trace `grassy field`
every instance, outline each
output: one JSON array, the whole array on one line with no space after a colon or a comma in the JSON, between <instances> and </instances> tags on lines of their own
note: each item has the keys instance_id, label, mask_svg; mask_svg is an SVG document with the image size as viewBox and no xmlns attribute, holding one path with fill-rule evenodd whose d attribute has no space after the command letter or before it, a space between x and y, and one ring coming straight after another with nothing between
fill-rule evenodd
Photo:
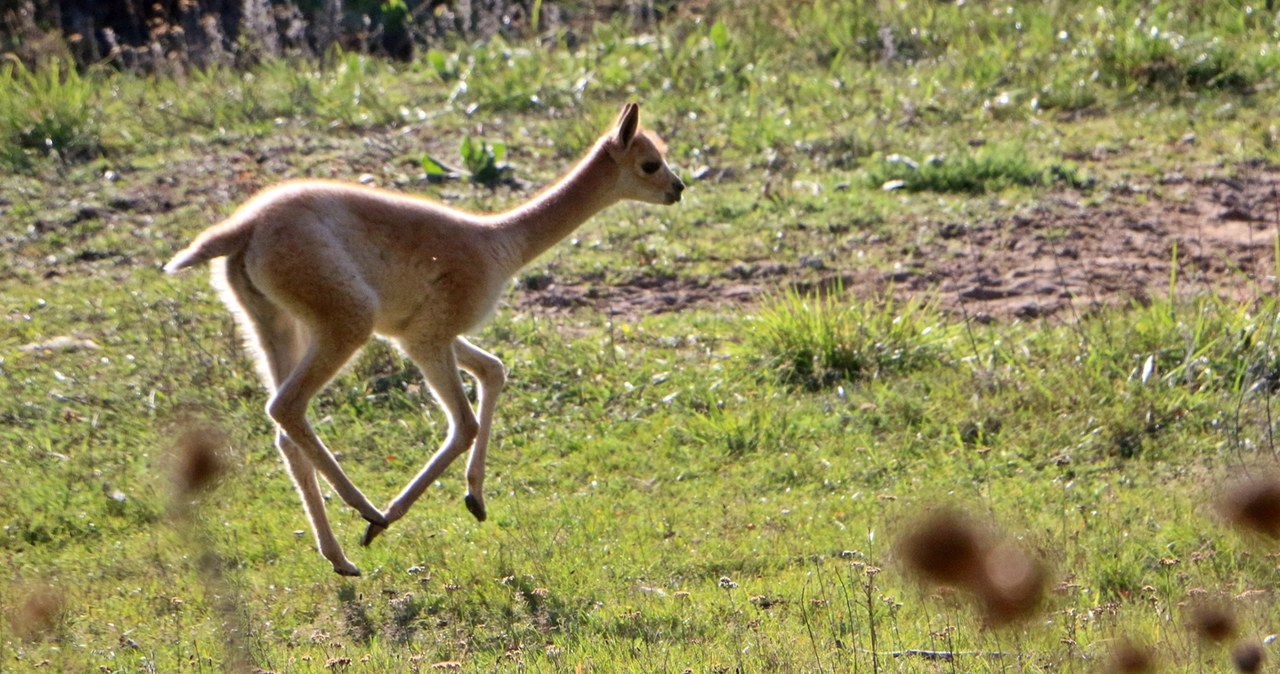
<instances>
[{"instance_id":1,"label":"grassy field","mask_svg":"<svg viewBox=\"0 0 1280 674\"><path fill-rule=\"evenodd\" d=\"M940 237L939 224L988 222L1068 197L1101 213L1116 203L1169 204L1173 173L1196 185L1270 170L1279 158L1280 23L1274 10L1233 2L1004 3L724 2L639 32L622 23L597 25L572 48L557 40L441 46L406 64L341 53L323 62L283 58L243 71L220 67L161 75L0 62L0 555L8 576L0 584L0 670L87 672L864 672L1253 671L1246 655L1277 631L1277 545L1227 522L1216 507L1237 480L1276 470L1273 395L1280 385L1280 314L1270 273L1233 264L1212 283L1182 276L1178 248L1164 256L1171 271L1137 301L1096 287L1038 318L982 311L941 287L910 295L893 286L896 264ZM357 547L365 521L333 499L334 528L365 577L342 579L315 552L301 507L272 445L262 388L203 272L166 277L158 267L195 234L263 186L300 175L365 181L487 211L517 203L564 169L632 99L690 185L678 207L617 205L517 277L498 315L475 339L511 369L491 448L486 524L465 511L460 466L369 548ZM314 402L312 421L358 485L377 503L391 498L433 451L446 429L415 371L393 348L375 342ZM1043 601L1014 621L990 615L966 592L917 583L900 542L942 507L962 510L1044 571ZM173 488L174 454L192 427L228 448L228 471L216 488L192 494ZM1216 642L1203 634L1207 606L1231 616L1229 634ZM1276 217L1253 224L1263 246L1274 248ZM659 289L700 293L666 312ZM745 297L728 292L744 277L762 281ZM456 179L440 179L440 164L460 167Z\"/></svg>"}]
</instances>

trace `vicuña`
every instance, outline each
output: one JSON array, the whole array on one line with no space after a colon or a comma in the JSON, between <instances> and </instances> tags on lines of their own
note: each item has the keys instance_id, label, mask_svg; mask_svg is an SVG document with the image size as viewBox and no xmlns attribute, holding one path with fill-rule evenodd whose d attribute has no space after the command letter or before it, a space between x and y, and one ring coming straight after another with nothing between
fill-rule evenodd
<instances>
[{"instance_id":1,"label":"vicu\u00f1a","mask_svg":"<svg viewBox=\"0 0 1280 674\"><path fill-rule=\"evenodd\" d=\"M468 213L436 202L346 183L310 180L287 182L260 192L224 221L204 231L164 267L170 273L214 259L213 282L242 329L270 394L266 411L277 427L276 443L302 499L320 551L339 575L359 575L359 569L345 556L330 527L316 473L323 476L342 499L369 522L361 544L366 545L405 513L451 462L469 448L464 505L481 522L486 518L483 488L486 455L497 399L507 377L502 361L462 337L480 326L494 310L500 294L518 271L601 210L624 199L668 205L679 201L685 184L668 168L660 139L639 128L639 106L629 102L614 125L565 177L525 204L505 212L486 215ZM351 481L305 418L309 402L375 333L391 340L419 367L432 393L447 415L450 429L441 447L384 511L379 511ZM478 381L478 416L465 393L459 370L469 372Z\"/></svg>"}]
</instances>

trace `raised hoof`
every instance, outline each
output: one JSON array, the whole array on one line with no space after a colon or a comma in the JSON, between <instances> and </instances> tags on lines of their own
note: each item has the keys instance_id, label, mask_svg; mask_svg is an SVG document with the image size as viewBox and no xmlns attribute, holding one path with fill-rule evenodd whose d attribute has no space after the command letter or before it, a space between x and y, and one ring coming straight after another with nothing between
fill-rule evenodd
<instances>
[{"instance_id":1,"label":"raised hoof","mask_svg":"<svg viewBox=\"0 0 1280 674\"><path fill-rule=\"evenodd\" d=\"M345 566L334 565L333 570L339 575L347 577L358 577L362 575L360 571L356 566L348 564Z\"/></svg>"},{"instance_id":2,"label":"raised hoof","mask_svg":"<svg viewBox=\"0 0 1280 674\"><path fill-rule=\"evenodd\" d=\"M483 522L488 518L483 503L471 494L467 493L464 498L464 503L469 511L478 521Z\"/></svg>"},{"instance_id":3,"label":"raised hoof","mask_svg":"<svg viewBox=\"0 0 1280 674\"><path fill-rule=\"evenodd\" d=\"M387 529L387 525L370 522L361 541L361 545L366 547L381 533Z\"/></svg>"}]
</instances>

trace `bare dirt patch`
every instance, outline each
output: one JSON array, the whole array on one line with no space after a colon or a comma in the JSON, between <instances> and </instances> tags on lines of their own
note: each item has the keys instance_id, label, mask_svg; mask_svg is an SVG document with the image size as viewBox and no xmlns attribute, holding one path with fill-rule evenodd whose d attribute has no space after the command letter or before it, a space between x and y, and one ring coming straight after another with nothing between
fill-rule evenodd
<instances>
[{"instance_id":1,"label":"bare dirt patch","mask_svg":"<svg viewBox=\"0 0 1280 674\"><path fill-rule=\"evenodd\" d=\"M891 238L860 236L845 245L880 263L855 268L786 254L773 259L723 260L719 271L704 274L660 273L637 268L622 280L532 273L506 299L518 310L546 313L587 309L610 315L633 316L706 308L730 311L755 306L767 295L791 288L806 292L840 286L858 297L925 295L936 297L945 311L980 320L1055 317L1066 321L1092 308L1166 296L1176 263L1176 290L1182 297L1208 292L1241 300L1276 291L1277 235L1280 231L1280 166L1249 163L1194 177L1170 173L1144 184L1132 183L1086 193L1063 191L1045 194L1034 205L969 221L930 220L887 224L903 233ZM18 208L33 215L14 220L20 225L0 235L0 281L113 272L137 263L154 267L195 228L213 221L258 188L286 176L342 177L361 173L385 179L404 170L401 159L421 137L398 132L372 140L362 137L260 144L253 153L234 149L170 161L162 171L120 167L120 182L25 183L0 195L0 216ZM414 192L414 184L385 186Z\"/></svg>"},{"instance_id":2,"label":"bare dirt patch","mask_svg":"<svg viewBox=\"0 0 1280 674\"><path fill-rule=\"evenodd\" d=\"M881 294L891 287L896 294L935 294L945 310L981 319L1034 318L1168 295L1172 278L1179 296L1208 292L1243 300L1275 289L1276 236L1280 226L1280 167L1265 165L1236 166L1232 174L1192 178L1170 173L1148 185L1127 185L1102 193L1061 192L1047 195L1034 206L976 222L938 222L921 225L929 230L909 256L901 256L897 242L867 243L863 247L881 247L872 258L901 260L891 269L842 269L817 272L805 264L735 264L716 276L701 278L641 275L620 284L547 281L526 286L512 301L525 310L541 311L591 307L609 314L636 315L708 307L728 308L753 304L766 294L790 287L804 291L839 285L860 296Z\"/></svg>"}]
</instances>

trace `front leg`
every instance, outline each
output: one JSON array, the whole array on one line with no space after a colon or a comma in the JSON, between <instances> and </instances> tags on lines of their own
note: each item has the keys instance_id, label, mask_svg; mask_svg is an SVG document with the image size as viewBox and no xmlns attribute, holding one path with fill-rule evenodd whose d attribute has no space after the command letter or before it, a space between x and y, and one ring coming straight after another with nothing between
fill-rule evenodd
<instances>
[{"instance_id":1,"label":"front leg","mask_svg":"<svg viewBox=\"0 0 1280 674\"><path fill-rule=\"evenodd\" d=\"M449 433L443 444L422 469L393 500L386 510L383 523L371 519L361 543L367 545L391 523L401 518L413 504L456 458L475 442L479 429L479 424L467 398L458 370L458 360L449 343L443 345L406 343L401 345L422 372L430 390L445 412L449 421Z\"/></svg>"},{"instance_id":2,"label":"front leg","mask_svg":"<svg viewBox=\"0 0 1280 674\"><path fill-rule=\"evenodd\" d=\"M466 475L468 484L468 491L464 498L466 507L476 519L483 522L487 516L483 496L483 484L485 476L487 449L498 397L506 382L506 369L498 358L472 344L464 338L460 337L454 341L454 350L460 366L475 377L478 383L478 404L479 410L478 431L469 456Z\"/></svg>"}]
</instances>

